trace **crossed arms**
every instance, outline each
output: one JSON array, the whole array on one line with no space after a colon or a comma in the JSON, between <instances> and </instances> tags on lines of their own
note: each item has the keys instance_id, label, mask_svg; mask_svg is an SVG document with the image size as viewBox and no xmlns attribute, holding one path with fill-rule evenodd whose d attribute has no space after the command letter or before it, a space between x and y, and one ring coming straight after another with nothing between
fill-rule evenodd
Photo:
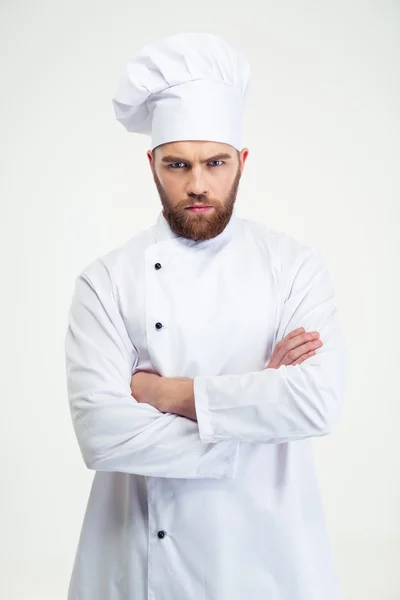
<instances>
[{"instance_id":1,"label":"crossed arms","mask_svg":"<svg viewBox=\"0 0 400 600\"><path fill-rule=\"evenodd\" d=\"M91 270L77 277L69 313L65 344L67 391L73 425L83 459L88 468L102 471L117 471L149 476L184 478L234 478L239 442L280 443L328 434L339 418L344 397L347 368L347 350L338 319L335 297L325 259L314 250L310 255L292 268L293 277L288 282L276 338L280 340L298 327L318 331L324 343L315 356L300 364L290 365L237 375L206 376L163 382L172 399L165 412L146 402L135 399L130 386L133 372L138 360L137 352L130 340L113 295L109 272L102 261L95 261Z\"/></svg>"}]
</instances>

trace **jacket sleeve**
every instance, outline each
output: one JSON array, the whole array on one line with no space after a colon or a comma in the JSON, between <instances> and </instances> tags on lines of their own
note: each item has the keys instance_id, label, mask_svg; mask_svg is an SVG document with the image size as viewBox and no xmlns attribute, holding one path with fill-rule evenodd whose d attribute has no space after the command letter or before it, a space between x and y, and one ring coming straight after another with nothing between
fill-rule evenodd
<instances>
[{"instance_id":1,"label":"jacket sleeve","mask_svg":"<svg viewBox=\"0 0 400 600\"><path fill-rule=\"evenodd\" d=\"M194 379L194 397L200 436L203 443L207 443L225 440L236 440L244 442L281 443L330 433L341 413L347 375L347 349L339 322L334 292L325 258L314 249L305 258L294 260L280 292L281 309L275 334L275 341L279 341L293 330L303 326L306 331L318 331L323 345L316 350L316 355L296 365L283 365L276 369L272 368L238 375L199 376Z\"/></svg>"},{"instance_id":2,"label":"jacket sleeve","mask_svg":"<svg viewBox=\"0 0 400 600\"><path fill-rule=\"evenodd\" d=\"M131 395L130 382L138 357L137 349L131 342L116 303L107 269L100 262L94 277L96 284L83 272L77 277L68 316L68 325L65 337L66 376L68 397L73 426L83 459L88 468L98 471L116 471L149 476L181 478L235 478L238 443L231 441L204 445L200 439L197 421L169 413L162 413L149 404L137 402Z\"/></svg>"}]
</instances>

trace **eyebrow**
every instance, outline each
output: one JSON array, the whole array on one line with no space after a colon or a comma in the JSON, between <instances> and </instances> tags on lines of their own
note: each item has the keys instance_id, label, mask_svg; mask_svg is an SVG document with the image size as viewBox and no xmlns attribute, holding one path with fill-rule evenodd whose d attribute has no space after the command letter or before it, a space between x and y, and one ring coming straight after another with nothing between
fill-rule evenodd
<instances>
[{"instance_id":1,"label":"eyebrow","mask_svg":"<svg viewBox=\"0 0 400 600\"><path fill-rule=\"evenodd\" d=\"M199 162L203 163L201 164L206 163L212 161L225 159L226 160L232 159L232 155L228 153L220 153ZM164 156L161 160L161 162L168 163L183 162L191 165L190 161L186 160L183 158L177 156L169 155L168 156Z\"/></svg>"}]
</instances>

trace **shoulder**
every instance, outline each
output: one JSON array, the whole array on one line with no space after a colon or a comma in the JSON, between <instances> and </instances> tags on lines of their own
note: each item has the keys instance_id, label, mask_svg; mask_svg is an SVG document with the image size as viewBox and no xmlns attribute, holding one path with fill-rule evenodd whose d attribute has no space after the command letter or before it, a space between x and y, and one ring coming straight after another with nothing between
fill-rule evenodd
<instances>
[{"instance_id":1,"label":"shoulder","mask_svg":"<svg viewBox=\"0 0 400 600\"><path fill-rule=\"evenodd\" d=\"M243 229L249 243L255 242L260 249L268 251L270 264L286 296L295 282L299 283L314 280L319 274L327 273L328 266L327 259L322 250L284 231L272 228L262 223L249 219L241 218Z\"/></svg>"},{"instance_id":2,"label":"shoulder","mask_svg":"<svg viewBox=\"0 0 400 600\"><path fill-rule=\"evenodd\" d=\"M315 260L319 257L324 260L321 250L310 244L303 241L288 233L281 230L271 228L264 224L250 219L241 218L243 229L248 237L268 247L271 255L276 260L280 261L282 265L286 265L309 260Z\"/></svg>"},{"instance_id":3,"label":"shoulder","mask_svg":"<svg viewBox=\"0 0 400 600\"><path fill-rule=\"evenodd\" d=\"M130 265L133 266L138 257L142 256L149 245L153 243L152 233L153 227L151 226L136 234L118 246L97 257L84 266L78 274L76 279L84 279L93 286L112 284L117 281Z\"/></svg>"}]
</instances>

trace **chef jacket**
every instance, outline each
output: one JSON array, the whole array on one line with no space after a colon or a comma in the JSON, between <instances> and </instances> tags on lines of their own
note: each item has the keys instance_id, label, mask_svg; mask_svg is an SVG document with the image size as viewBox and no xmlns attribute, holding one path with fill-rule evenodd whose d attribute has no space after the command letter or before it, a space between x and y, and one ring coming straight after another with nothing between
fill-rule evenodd
<instances>
[{"instance_id":1,"label":"chef jacket","mask_svg":"<svg viewBox=\"0 0 400 600\"><path fill-rule=\"evenodd\" d=\"M341 415L347 368L346 350L327 262L321 252L287 234L238 216L235 209L225 230L210 240L196 241L176 236L161 212L155 224L87 265L75 279L65 339L67 390L73 426L85 466L95 472L69 583L68 600L327 600L341 599L341 590L325 522L312 448L312 438L329 434ZM131 376L140 369L167 377L193 377L197 421L171 413L163 413L147 403L137 402L130 392ZM276 343L298 327L318 331L323 345L303 363L266 369Z\"/></svg>"}]
</instances>

